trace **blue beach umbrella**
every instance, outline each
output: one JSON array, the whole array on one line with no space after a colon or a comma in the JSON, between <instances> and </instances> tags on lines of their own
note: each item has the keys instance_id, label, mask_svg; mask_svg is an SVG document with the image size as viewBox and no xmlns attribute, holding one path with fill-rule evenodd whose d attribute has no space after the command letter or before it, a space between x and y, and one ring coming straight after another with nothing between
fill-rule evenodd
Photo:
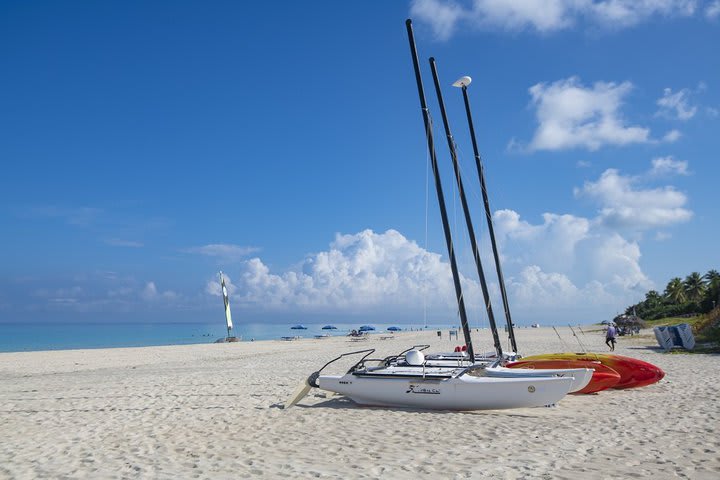
<instances>
[{"instance_id":1,"label":"blue beach umbrella","mask_svg":"<svg viewBox=\"0 0 720 480\"><path fill-rule=\"evenodd\" d=\"M301 324L298 324L293 326L292 325L291 329L302 330L304 330L308 328Z\"/></svg>"},{"instance_id":2,"label":"blue beach umbrella","mask_svg":"<svg viewBox=\"0 0 720 480\"><path fill-rule=\"evenodd\" d=\"M389 331L397 332L395 331L401 331L401 328L400 328L396 326L391 326L386 329Z\"/></svg>"},{"instance_id":3,"label":"blue beach umbrella","mask_svg":"<svg viewBox=\"0 0 720 480\"><path fill-rule=\"evenodd\" d=\"M372 331L376 330L376 328L370 325L364 325L359 328L360 333L361 332L368 331Z\"/></svg>"},{"instance_id":4,"label":"blue beach umbrella","mask_svg":"<svg viewBox=\"0 0 720 480\"><path fill-rule=\"evenodd\" d=\"M330 330L337 329L337 327L333 325L327 325L322 327L322 330Z\"/></svg>"}]
</instances>

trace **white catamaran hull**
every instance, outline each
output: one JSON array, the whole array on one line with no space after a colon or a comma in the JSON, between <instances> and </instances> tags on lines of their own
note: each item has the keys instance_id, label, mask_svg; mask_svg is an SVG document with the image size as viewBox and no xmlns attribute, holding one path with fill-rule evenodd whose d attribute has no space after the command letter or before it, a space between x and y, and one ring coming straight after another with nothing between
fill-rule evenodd
<instances>
[{"instance_id":1,"label":"white catamaran hull","mask_svg":"<svg viewBox=\"0 0 720 480\"><path fill-rule=\"evenodd\" d=\"M424 378L420 376L411 378L386 376L366 376L349 373L342 376L322 375L318 377L318 384L321 389L345 395L357 403L363 405L405 407L446 410L470 410L501 409L545 406L555 404L567 394L573 382L572 377L520 377L514 378L462 376L446 378Z\"/></svg>"},{"instance_id":2,"label":"white catamaran hull","mask_svg":"<svg viewBox=\"0 0 720 480\"><path fill-rule=\"evenodd\" d=\"M587 386L591 381L594 370L588 368L562 369L508 368L500 366L493 366L489 365L483 370L487 376L498 377L538 377L545 376L568 377L574 378L569 391L571 393L581 390ZM426 365L434 367L457 367L463 365L468 365L467 361L462 360L463 357L457 357L459 360L451 360L453 354L439 354L426 360ZM477 354L475 364L483 363L482 361L478 361Z\"/></svg>"},{"instance_id":3,"label":"white catamaran hull","mask_svg":"<svg viewBox=\"0 0 720 480\"><path fill-rule=\"evenodd\" d=\"M484 370L487 375L493 377L514 377L518 376L533 377L553 376L560 377L569 377L573 379L569 392L572 393L583 389L591 382L594 370L589 368L565 369L545 369L519 368L515 369L497 366L498 367L488 367Z\"/></svg>"}]
</instances>

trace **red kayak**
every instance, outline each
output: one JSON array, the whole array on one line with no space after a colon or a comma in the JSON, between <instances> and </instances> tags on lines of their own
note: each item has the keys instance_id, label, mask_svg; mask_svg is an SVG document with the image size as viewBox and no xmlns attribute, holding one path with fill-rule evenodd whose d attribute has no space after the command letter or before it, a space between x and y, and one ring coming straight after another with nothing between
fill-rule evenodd
<instances>
[{"instance_id":1,"label":"red kayak","mask_svg":"<svg viewBox=\"0 0 720 480\"><path fill-rule=\"evenodd\" d=\"M617 372L621 377L619 382L611 388L617 389L634 388L650 385L657 382L665 376L665 372L657 366L644 361L629 357L614 354L592 353L557 353L536 355L522 358L524 361L531 360L572 360L595 361L611 368Z\"/></svg>"},{"instance_id":2,"label":"red kayak","mask_svg":"<svg viewBox=\"0 0 720 480\"><path fill-rule=\"evenodd\" d=\"M590 368L594 370L590 383L582 389L572 393L577 394L586 394L598 392L614 386L620 382L621 378L620 374L613 369L597 361L575 360L530 360L522 359L522 360L504 365L509 368L559 369Z\"/></svg>"}]
</instances>

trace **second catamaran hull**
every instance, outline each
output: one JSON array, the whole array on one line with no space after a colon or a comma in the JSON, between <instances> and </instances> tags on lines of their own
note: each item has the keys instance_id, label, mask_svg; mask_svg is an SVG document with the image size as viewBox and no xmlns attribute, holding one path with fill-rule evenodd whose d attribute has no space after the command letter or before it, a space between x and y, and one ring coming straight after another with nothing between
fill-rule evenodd
<instances>
[{"instance_id":1,"label":"second catamaran hull","mask_svg":"<svg viewBox=\"0 0 720 480\"><path fill-rule=\"evenodd\" d=\"M574 379L569 391L571 393L577 392L583 389L591 382L593 375L593 370L589 368L580 368L576 367L539 369L529 368L515 368L511 369L500 366L488 366L483 370L487 376L508 378L521 377L540 377L544 376L567 377ZM428 356L426 362L427 366L448 367L459 366L469 364L461 359L465 357L444 353L446 354L437 354ZM476 364L485 363L476 355Z\"/></svg>"},{"instance_id":2,"label":"second catamaran hull","mask_svg":"<svg viewBox=\"0 0 720 480\"><path fill-rule=\"evenodd\" d=\"M479 377L468 375L441 379L418 376L413 378L371 375L367 376L350 374L341 376L321 375L317 380L321 389L345 395L361 405L419 408L442 410L475 410L516 408L546 406L555 404L567 394L573 381L573 378L549 377L531 377L509 378Z\"/></svg>"},{"instance_id":3,"label":"second catamaran hull","mask_svg":"<svg viewBox=\"0 0 720 480\"><path fill-rule=\"evenodd\" d=\"M513 377L518 376L537 377L546 376L569 377L573 379L569 392L572 393L582 390L589 384L592 379L593 374L593 370L588 368L549 369L513 368L499 367L489 367L484 370L488 376L503 377Z\"/></svg>"},{"instance_id":4,"label":"second catamaran hull","mask_svg":"<svg viewBox=\"0 0 720 480\"><path fill-rule=\"evenodd\" d=\"M570 392L577 394L588 394L598 392L614 386L620 381L621 377L615 370L599 362L576 360L522 360L520 361L511 363L504 365L508 368L528 368L542 370L546 369L569 368L588 368L593 370L591 380L587 386L580 390Z\"/></svg>"}]
</instances>

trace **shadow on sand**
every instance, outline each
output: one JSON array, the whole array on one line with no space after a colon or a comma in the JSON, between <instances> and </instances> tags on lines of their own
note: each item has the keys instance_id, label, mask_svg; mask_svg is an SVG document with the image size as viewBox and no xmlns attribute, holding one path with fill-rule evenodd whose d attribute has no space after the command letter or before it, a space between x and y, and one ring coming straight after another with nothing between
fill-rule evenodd
<instances>
[{"instance_id":1,"label":"shadow on sand","mask_svg":"<svg viewBox=\"0 0 720 480\"><path fill-rule=\"evenodd\" d=\"M444 410L438 410L407 407L381 406L373 406L359 405L346 397L340 396L334 396L314 405L296 404L292 408L312 409L325 408L340 410L359 410L368 411L373 410L399 412L408 412L425 413L439 415L455 414L488 415L503 415L507 417L522 418L535 418L540 415L547 412L548 407L537 407L538 415L534 415L525 413L519 413L510 409L506 410L484 410L466 411ZM283 404L274 404L269 408L283 408ZM315 398L327 398L319 393Z\"/></svg>"}]
</instances>

